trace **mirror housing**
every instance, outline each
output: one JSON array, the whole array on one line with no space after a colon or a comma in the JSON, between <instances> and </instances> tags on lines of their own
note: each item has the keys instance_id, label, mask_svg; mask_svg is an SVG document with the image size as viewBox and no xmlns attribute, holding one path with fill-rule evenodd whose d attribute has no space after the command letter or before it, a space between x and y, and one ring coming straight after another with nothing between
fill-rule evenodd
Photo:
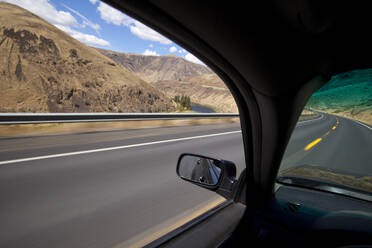
<instances>
[{"instance_id":1,"label":"mirror housing","mask_svg":"<svg viewBox=\"0 0 372 248\"><path fill-rule=\"evenodd\" d=\"M177 165L177 173L180 178L207 189L214 191L224 197L228 199L234 199L234 195L235 187L233 187L237 184L236 175L236 167L234 163L229 161L216 159L200 155L184 153L180 155Z\"/></svg>"}]
</instances>

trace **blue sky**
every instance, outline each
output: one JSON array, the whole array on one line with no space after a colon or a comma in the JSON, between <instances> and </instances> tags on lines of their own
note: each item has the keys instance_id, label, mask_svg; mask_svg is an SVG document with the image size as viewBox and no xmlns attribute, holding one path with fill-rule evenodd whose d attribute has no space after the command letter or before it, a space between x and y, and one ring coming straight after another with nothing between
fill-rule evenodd
<instances>
[{"instance_id":1,"label":"blue sky","mask_svg":"<svg viewBox=\"0 0 372 248\"><path fill-rule=\"evenodd\" d=\"M134 19L120 12L106 4L98 0L4 0L0 0L18 5L34 13L83 43L92 46L122 52L127 52L148 55L164 55L173 54L184 58L195 63L201 63L197 58L170 40L151 29Z\"/></svg>"}]
</instances>

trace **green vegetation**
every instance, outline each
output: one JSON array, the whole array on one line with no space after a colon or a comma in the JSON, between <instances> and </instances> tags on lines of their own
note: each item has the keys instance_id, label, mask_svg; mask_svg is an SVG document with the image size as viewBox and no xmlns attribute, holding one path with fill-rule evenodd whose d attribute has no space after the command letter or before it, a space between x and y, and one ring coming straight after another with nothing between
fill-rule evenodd
<instances>
[{"instance_id":1,"label":"green vegetation","mask_svg":"<svg viewBox=\"0 0 372 248\"><path fill-rule=\"evenodd\" d=\"M372 69L365 70L358 70L342 73L332 77L330 81L311 96L306 106L308 108L321 109L319 110L333 109L335 112L350 111L358 112L372 108Z\"/></svg>"},{"instance_id":2,"label":"green vegetation","mask_svg":"<svg viewBox=\"0 0 372 248\"><path fill-rule=\"evenodd\" d=\"M365 70L356 70L343 73L333 76L329 82L312 95L305 108L318 110L341 115L368 123L371 123L372 119L372 69L367 69Z\"/></svg>"},{"instance_id":3,"label":"green vegetation","mask_svg":"<svg viewBox=\"0 0 372 248\"><path fill-rule=\"evenodd\" d=\"M189 96L181 95L183 96L176 95L173 99L177 104L177 110L181 111L190 110L191 110L191 101Z\"/></svg>"}]
</instances>

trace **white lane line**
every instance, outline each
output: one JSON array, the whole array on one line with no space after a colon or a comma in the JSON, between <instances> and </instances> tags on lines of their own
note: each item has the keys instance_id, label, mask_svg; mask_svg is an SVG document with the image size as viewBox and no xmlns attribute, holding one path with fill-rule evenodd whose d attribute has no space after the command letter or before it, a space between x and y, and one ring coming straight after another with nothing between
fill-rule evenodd
<instances>
[{"instance_id":1,"label":"white lane line","mask_svg":"<svg viewBox=\"0 0 372 248\"><path fill-rule=\"evenodd\" d=\"M315 119L306 120L298 121L297 124L302 124L303 123L315 121L323 119L324 115L322 114L321 113L320 117L319 117Z\"/></svg>"},{"instance_id":2,"label":"white lane line","mask_svg":"<svg viewBox=\"0 0 372 248\"><path fill-rule=\"evenodd\" d=\"M356 120L352 120L355 122L356 122L361 125L369 129L370 130L372 130L372 127L369 126L363 123Z\"/></svg>"},{"instance_id":3,"label":"white lane line","mask_svg":"<svg viewBox=\"0 0 372 248\"><path fill-rule=\"evenodd\" d=\"M72 152L56 154L47 155L27 158L17 159L4 161L0 161L0 165L1 165L24 162L38 160L46 159L63 157L77 155L108 151L137 147L152 145L159 144L175 142L180 141L184 141L188 140L205 138L219 136L232 134L241 133L241 129L240 131L233 131L229 132L219 133L204 135L188 137L173 139L165 140L150 142L136 144L120 146L111 147L96 149L81 151Z\"/></svg>"}]
</instances>

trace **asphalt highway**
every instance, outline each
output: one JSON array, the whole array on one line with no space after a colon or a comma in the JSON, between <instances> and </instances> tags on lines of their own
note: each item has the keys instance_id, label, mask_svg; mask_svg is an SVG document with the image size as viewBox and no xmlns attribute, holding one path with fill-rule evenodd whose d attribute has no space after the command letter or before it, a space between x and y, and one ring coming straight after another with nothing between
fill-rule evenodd
<instances>
[{"instance_id":1,"label":"asphalt highway","mask_svg":"<svg viewBox=\"0 0 372 248\"><path fill-rule=\"evenodd\" d=\"M303 121L298 123L292 135L287 147L280 169L282 170L296 166L305 165L320 166L340 171L348 174L361 176L372 175L372 127L362 123L342 117L323 113L320 113L319 117L312 120Z\"/></svg>"},{"instance_id":2,"label":"asphalt highway","mask_svg":"<svg viewBox=\"0 0 372 248\"><path fill-rule=\"evenodd\" d=\"M145 236L170 226L170 222L188 218L189 214L221 200L215 193L205 190L179 179L176 174L176 162L181 153L195 153L232 161L236 164L239 174L244 167L244 158L242 138L239 124L235 123L215 124L165 128L153 128L122 131L79 133L64 135L10 138L0 138L0 247L111 247L119 245L129 245L141 241ZM367 125L343 118L325 114L321 114L318 118L299 122L295 129L283 160L281 169L303 164L323 166L372 175L371 157L372 137L372 128Z\"/></svg>"},{"instance_id":3,"label":"asphalt highway","mask_svg":"<svg viewBox=\"0 0 372 248\"><path fill-rule=\"evenodd\" d=\"M156 232L169 225L161 226L169 220L179 221L180 218L189 218L184 213L191 210L195 211L222 199L213 193L181 180L176 176L176 165L178 157L183 152L196 153L234 161L240 172L244 165L243 143L239 124L220 124L134 130L20 138L0 139L0 196L0 247L111 247L130 240L129 244L141 241L141 233Z\"/></svg>"}]
</instances>

